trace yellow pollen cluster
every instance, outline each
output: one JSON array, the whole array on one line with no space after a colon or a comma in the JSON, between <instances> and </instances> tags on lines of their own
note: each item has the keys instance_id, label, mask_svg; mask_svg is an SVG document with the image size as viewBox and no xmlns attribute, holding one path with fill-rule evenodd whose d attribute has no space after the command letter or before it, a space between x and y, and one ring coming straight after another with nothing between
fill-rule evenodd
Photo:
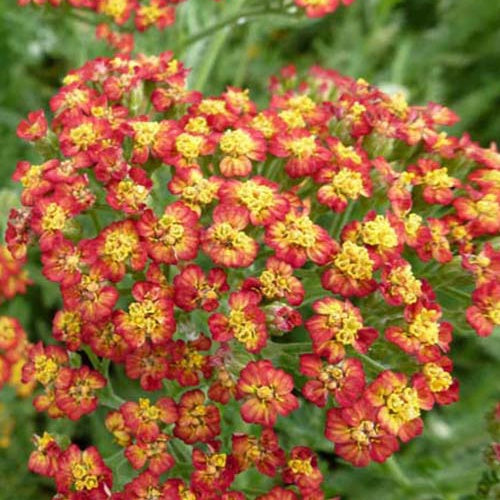
<instances>
[{"instance_id":1,"label":"yellow pollen cluster","mask_svg":"<svg viewBox=\"0 0 500 500\"><path fill-rule=\"evenodd\" d=\"M421 281L415 278L409 265L398 267L392 270L389 276L389 282L391 286L391 293L394 295L398 295L402 297L405 304L414 304L421 295Z\"/></svg>"},{"instance_id":2,"label":"yellow pollen cluster","mask_svg":"<svg viewBox=\"0 0 500 500\"><path fill-rule=\"evenodd\" d=\"M76 107L77 105L85 103L87 100L87 94L83 90L76 88L66 94L64 98L65 105L70 108ZM70 84L65 82L65 85Z\"/></svg>"},{"instance_id":3,"label":"yellow pollen cluster","mask_svg":"<svg viewBox=\"0 0 500 500\"><path fill-rule=\"evenodd\" d=\"M344 376L342 369L337 366L332 365L328 365L323 369L317 379L324 384L327 390L332 391L338 388L339 384L342 380Z\"/></svg>"},{"instance_id":4,"label":"yellow pollen cluster","mask_svg":"<svg viewBox=\"0 0 500 500\"><path fill-rule=\"evenodd\" d=\"M258 399L259 399L264 402L267 401L271 400L275 398L274 389L270 386L259 386L261 387L254 386L253 388L254 392Z\"/></svg>"},{"instance_id":5,"label":"yellow pollen cluster","mask_svg":"<svg viewBox=\"0 0 500 500\"><path fill-rule=\"evenodd\" d=\"M191 160L198 158L200 154L205 141L203 137L186 133L182 133L177 137L175 142L177 150L184 158Z\"/></svg>"},{"instance_id":6,"label":"yellow pollen cluster","mask_svg":"<svg viewBox=\"0 0 500 500\"><path fill-rule=\"evenodd\" d=\"M405 96L403 92L399 92L392 96L387 106L399 116L403 118L406 116L408 108L408 104Z\"/></svg>"},{"instance_id":7,"label":"yellow pollen cluster","mask_svg":"<svg viewBox=\"0 0 500 500\"><path fill-rule=\"evenodd\" d=\"M73 311L69 310L67 311L63 311L62 316L61 327L64 332L70 336L72 335L79 334L81 330L82 325L81 316L77 313Z\"/></svg>"},{"instance_id":8,"label":"yellow pollen cluster","mask_svg":"<svg viewBox=\"0 0 500 500\"><path fill-rule=\"evenodd\" d=\"M252 213L257 214L273 206L274 202L274 195L273 191L270 187L261 185L251 180L240 184L237 189L237 195L239 199Z\"/></svg>"},{"instance_id":9,"label":"yellow pollen cluster","mask_svg":"<svg viewBox=\"0 0 500 500\"><path fill-rule=\"evenodd\" d=\"M439 341L439 324L437 321L438 313L434 310L423 308L414 319L412 323L409 324L408 331L409 335L418 339L422 343L426 345L436 345Z\"/></svg>"},{"instance_id":10,"label":"yellow pollen cluster","mask_svg":"<svg viewBox=\"0 0 500 500\"><path fill-rule=\"evenodd\" d=\"M300 159L311 157L315 153L316 149L316 144L314 135L293 140L287 143L287 148L291 154Z\"/></svg>"},{"instance_id":11,"label":"yellow pollen cluster","mask_svg":"<svg viewBox=\"0 0 500 500\"><path fill-rule=\"evenodd\" d=\"M186 488L183 487L183 491L179 491L180 500L196 500L196 495Z\"/></svg>"},{"instance_id":12,"label":"yellow pollen cluster","mask_svg":"<svg viewBox=\"0 0 500 500\"><path fill-rule=\"evenodd\" d=\"M282 110L278 115L286 124L290 129L305 128L306 123L302 115L299 110L291 109Z\"/></svg>"},{"instance_id":13,"label":"yellow pollen cluster","mask_svg":"<svg viewBox=\"0 0 500 500\"><path fill-rule=\"evenodd\" d=\"M411 237L415 237L418 231L422 224L422 217L414 213L410 213L404 220L405 232Z\"/></svg>"},{"instance_id":14,"label":"yellow pollen cluster","mask_svg":"<svg viewBox=\"0 0 500 500\"><path fill-rule=\"evenodd\" d=\"M93 123L84 123L72 129L71 129L69 134L71 139L74 144L78 146L82 150L87 150L91 145L95 144L98 138L98 135L94 128Z\"/></svg>"},{"instance_id":15,"label":"yellow pollen cluster","mask_svg":"<svg viewBox=\"0 0 500 500\"><path fill-rule=\"evenodd\" d=\"M362 161L359 155L352 146L346 146L341 143L335 144L335 152L341 159L346 160L350 160L355 163L359 165Z\"/></svg>"},{"instance_id":16,"label":"yellow pollen cluster","mask_svg":"<svg viewBox=\"0 0 500 500\"><path fill-rule=\"evenodd\" d=\"M405 387L402 389L396 390L387 397L386 405L390 412L396 416L403 422L407 422L419 417L420 415L420 410L417 391L410 387Z\"/></svg>"},{"instance_id":17,"label":"yellow pollen cluster","mask_svg":"<svg viewBox=\"0 0 500 500\"><path fill-rule=\"evenodd\" d=\"M246 156L252 153L255 146L252 137L244 131L237 129L239 130L227 130L222 136L220 142L220 148L222 152L232 157Z\"/></svg>"},{"instance_id":18,"label":"yellow pollen cluster","mask_svg":"<svg viewBox=\"0 0 500 500\"><path fill-rule=\"evenodd\" d=\"M73 478L74 486L77 491L90 490L97 488L98 484L98 479L96 475L91 473L91 465L83 462L79 462L71 466L71 473Z\"/></svg>"},{"instance_id":19,"label":"yellow pollen cluster","mask_svg":"<svg viewBox=\"0 0 500 500\"><path fill-rule=\"evenodd\" d=\"M342 304L336 302L329 305L328 310L327 325L336 330L335 339L345 345L351 345L355 340L358 332L363 326L362 322L361 322L352 310L343 307Z\"/></svg>"},{"instance_id":20,"label":"yellow pollen cluster","mask_svg":"<svg viewBox=\"0 0 500 500\"><path fill-rule=\"evenodd\" d=\"M488 193L483 198L475 203L476 209L480 215L490 215L494 214L498 211L500 207L497 201L496 194L492 193Z\"/></svg>"},{"instance_id":21,"label":"yellow pollen cluster","mask_svg":"<svg viewBox=\"0 0 500 500\"><path fill-rule=\"evenodd\" d=\"M134 327L143 331L146 337L150 337L152 333L161 328L163 321L163 316L162 312L156 303L149 299L147 299L141 302L134 302L129 305L129 321Z\"/></svg>"},{"instance_id":22,"label":"yellow pollen cluster","mask_svg":"<svg viewBox=\"0 0 500 500\"><path fill-rule=\"evenodd\" d=\"M284 223L282 224L283 228L281 239L288 245L294 245L305 248L311 248L316 245L317 233L316 229L310 218L305 215L297 217L290 213L286 218Z\"/></svg>"},{"instance_id":23,"label":"yellow pollen cluster","mask_svg":"<svg viewBox=\"0 0 500 500\"><path fill-rule=\"evenodd\" d=\"M160 18L163 13L162 9L156 5L142 5L138 10L138 14L143 18L143 22L145 25L149 25L153 24Z\"/></svg>"},{"instance_id":24,"label":"yellow pollen cluster","mask_svg":"<svg viewBox=\"0 0 500 500\"><path fill-rule=\"evenodd\" d=\"M332 188L338 193L350 199L357 199L363 190L363 179L360 173L343 167L338 173L336 173L332 179L331 184Z\"/></svg>"},{"instance_id":25,"label":"yellow pollen cluster","mask_svg":"<svg viewBox=\"0 0 500 500\"><path fill-rule=\"evenodd\" d=\"M448 175L448 171L446 167L443 168L432 170L426 173L423 179L424 184L437 188L449 188L453 186L454 182L453 178Z\"/></svg>"},{"instance_id":26,"label":"yellow pollen cluster","mask_svg":"<svg viewBox=\"0 0 500 500\"><path fill-rule=\"evenodd\" d=\"M160 129L160 124L156 122L137 122L133 124L134 138L135 142L141 146L149 146L153 144L156 136Z\"/></svg>"},{"instance_id":27,"label":"yellow pollen cluster","mask_svg":"<svg viewBox=\"0 0 500 500\"><path fill-rule=\"evenodd\" d=\"M379 246L385 248L393 248L397 246L398 242L398 238L396 233L387 219L381 215L377 215L374 220L368 221L363 224L361 231L361 235L364 243L375 246Z\"/></svg>"},{"instance_id":28,"label":"yellow pollen cluster","mask_svg":"<svg viewBox=\"0 0 500 500\"><path fill-rule=\"evenodd\" d=\"M344 242L340 251L335 257L334 264L342 273L353 279L360 280L371 279L373 271L373 263L366 248L349 241Z\"/></svg>"},{"instance_id":29,"label":"yellow pollen cluster","mask_svg":"<svg viewBox=\"0 0 500 500\"><path fill-rule=\"evenodd\" d=\"M59 366L56 361L52 358L44 355L40 356L37 356L34 361L35 373L35 379L43 385L47 385L55 379L59 370Z\"/></svg>"},{"instance_id":30,"label":"yellow pollen cluster","mask_svg":"<svg viewBox=\"0 0 500 500\"><path fill-rule=\"evenodd\" d=\"M68 392L71 397L75 399L79 405L83 400L89 399L94 397L94 390L89 380L87 379L79 379L75 384L71 386Z\"/></svg>"},{"instance_id":31,"label":"yellow pollen cluster","mask_svg":"<svg viewBox=\"0 0 500 500\"><path fill-rule=\"evenodd\" d=\"M305 460L297 459L292 459L287 462L289 467L293 472L295 474L302 474L308 476L313 473L313 468L311 464L310 459Z\"/></svg>"},{"instance_id":32,"label":"yellow pollen cluster","mask_svg":"<svg viewBox=\"0 0 500 500\"><path fill-rule=\"evenodd\" d=\"M286 292L290 291L289 281L287 277L280 274L272 270L267 269L262 272L259 278L262 293L268 298L283 297Z\"/></svg>"},{"instance_id":33,"label":"yellow pollen cluster","mask_svg":"<svg viewBox=\"0 0 500 500\"><path fill-rule=\"evenodd\" d=\"M232 329L234 338L251 349L257 345L258 338L257 329L255 323L249 319L247 317L244 312L238 309L233 309L229 314L228 322L231 329Z\"/></svg>"},{"instance_id":34,"label":"yellow pollen cluster","mask_svg":"<svg viewBox=\"0 0 500 500\"><path fill-rule=\"evenodd\" d=\"M159 239L167 245L172 246L176 244L181 240L185 233L185 230L183 226L178 220L178 219L169 215L165 215L160 218L156 227L159 234Z\"/></svg>"},{"instance_id":35,"label":"yellow pollen cluster","mask_svg":"<svg viewBox=\"0 0 500 500\"><path fill-rule=\"evenodd\" d=\"M355 428L351 429L351 436L359 445L364 446L369 445L371 440L377 436L377 428L375 423L368 420L364 420Z\"/></svg>"},{"instance_id":36,"label":"yellow pollen cluster","mask_svg":"<svg viewBox=\"0 0 500 500\"><path fill-rule=\"evenodd\" d=\"M360 103L356 101L352 105L349 110L349 116L350 116L355 120L356 120L366 111L366 107Z\"/></svg>"},{"instance_id":37,"label":"yellow pollen cluster","mask_svg":"<svg viewBox=\"0 0 500 500\"><path fill-rule=\"evenodd\" d=\"M125 203L130 205L136 208L145 202L148 196L148 189L144 186L136 183L131 179L125 179L120 181L117 187L116 196L119 203Z\"/></svg>"},{"instance_id":38,"label":"yellow pollen cluster","mask_svg":"<svg viewBox=\"0 0 500 500\"><path fill-rule=\"evenodd\" d=\"M42 229L45 231L54 231L63 230L65 226L67 218L67 214L65 210L55 202L51 202L46 208L43 215L42 222Z\"/></svg>"},{"instance_id":39,"label":"yellow pollen cluster","mask_svg":"<svg viewBox=\"0 0 500 500\"><path fill-rule=\"evenodd\" d=\"M128 4L127 0L105 0L99 3L99 8L100 12L104 13L104 14L114 18L118 19L123 15L126 10Z\"/></svg>"},{"instance_id":40,"label":"yellow pollen cluster","mask_svg":"<svg viewBox=\"0 0 500 500\"><path fill-rule=\"evenodd\" d=\"M190 133L206 135L210 133L210 128L208 125L206 118L201 116L190 118L185 127L185 130Z\"/></svg>"},{"instance_id":41,"label":"yellow pollen cluster","mask_svg":"<svg viewBox=\"0 0 500 500\"><path fill-rule=\"evenodd\" d=\"M264 114L260 113L253 118L251 124L252 128L256 129L262 133L267 140L272 136L275 131L274 125L271 119Z\"/></svg>"},{"instance_id":42,"label":"yellow pollen cluster","mask_svg":"<svg viewBox=\"0 0 500 500\"><path fill-rule=\"evenodd\" d=\"M210 474L214 474L218 472L218 470L222 469L226 466L227 456L225 453L220 453L212 455L208 458L207 463L206 473Z\"/></svg>"},{"instance_id":43,"label":"yellow pollen cluster","mask_svg":"<svg viewBox=\"0 0 500 500\"><path fill-rule=\"evenodd\" d=\"M487 311L487 315L493 323L495 325L500 325L500 301L499 303L498 301L491 304Z\"/></svg>"},{"instance_id":44,"label":"yellow pollen cluster","mask_svg":"<svg viewBox=\"0 0 500 500\"><path fill-rule=\"evenodd\" d=\"M316 107L315 103L309 96L305 95L297 95L292 97L288 100L288 104L290 107L299 111L302 113L313 112ZM322 1L324 0L319 0Z\"/></svg>"},{"instance_id":45,"label":"yellow pollen cluster","mask_svg":"<svg viewBox=\"0 0 500 500\"><path fill-rule=\"evenodd\" d=\"M141 419L145 421L157 421L160 417L160 410L155 406L151 404L149 399L145 398L139 398L138 404L139 406L139 414Z\"/></svg>"},{"instance_id":46,"label":"yellow pollen cluster","mask_svg":"<svg viewBox=\"0 0 500 500\"><path fill-rule=\"evenodd\" d=\"M133 233L128 233L121 230L113 231L108 234L105 239L104 250L104 255L115 262L123 262L133 254L134 250L138 244L138 237Z\"/></svg>"},{"instance_id":47,"label":"yellow pollen cluster","mask_svg":"<svg viewBox=\"0 0 500 500\"><path fill-rule=\"evenodd\" d=\"M230 224L226 222L218 223L214 228L213 237L218 243L225 247L233 249L243 249L251 243L252 239L242 231L239 231L233 228Z\"/></svg>"},{"instance_id":48,"label":"yellow pollen cluster","mask_svg":"<svg viewBox=\"0 0 500 500\"><path fill-rule=\"evenodd\" d=\"M439 392L447 390L452 384L452 378L451 374L438 365L434 363L426 363L423 368L423 373L427 381L432 392Z\"/></svg>"},{"instance_id":49,"label":"yellow pollen cluster","mask_svg":"<svg viewBox=\"0 0 500 500\"><path fill-rule=\"evenodd\" d=\"M200 369L203 365L204 357L195 349L188 349L181 360L181 364L182 368L189 370L195 370Z\"/></svg>"},{"instance_id":50,"label":"yellow pollen cluster","mask_svg":"<svg viewBox=\"0 0 500 500\"><path fill-rule=\"evenodd\" d=\"M11 319L5 316L0 316L0 341L5 345L10 345L14 340L16 336L16 332L13 326ZM1 277L1 272L0 275Z\"/></svg>"},{"instance_id":51,"label":"yellow pollen cluster","mask_svg":"<svg viewBox=\"0 0 500 500\"><path fill-rule=\"evenodd\" d=\"M43 166L39 165L32 165L26 172L21 179L21 183L25 189L26 188L35 187L40 181L43 170Z\"/></svg>"},{"instance_id":52,"label":"yellow pollen cluster","mask_svg":"<svg viewBox=\"0 0 500 500\"><path fill-rule=\"evenodd\" d=\"M200 102L199 108L199 112L205 114L210 114L214 115L219 114L226 114L227 110L225 102L221 100L211 99L205 99Z\"/></svg>"},{"instance_id":53,"label":"yellow pollen cluster","mask_svg":"<svg viewBox=\"0 0 500 500\"><path fill-rule=\"evenodd\" d=\"M195 174L191 184L183 188L181 195L183 199L192 204L209 204L215 197L218 191L218 184L211 182L200 174Z\"/></svg>"}]
</instances>

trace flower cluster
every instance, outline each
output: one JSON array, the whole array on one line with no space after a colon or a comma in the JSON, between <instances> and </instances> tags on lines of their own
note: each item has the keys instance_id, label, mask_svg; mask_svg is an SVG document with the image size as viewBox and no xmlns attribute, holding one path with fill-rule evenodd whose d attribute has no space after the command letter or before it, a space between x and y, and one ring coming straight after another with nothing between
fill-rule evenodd
<instances>
[{"instance_id":1,"label":"flower cluster","mask_svg":"<svg viewBox=\"0 0 500 500\"><path fill-rule=\"evenodd\" d=\"M23 270L24 260L20 259L15 259L11 254L5 245L0 245L0 304L6 300L12 299L15 295L25 293L27 287L31 282L25 269Z\"/></svg>"},{"instance_id":2,"label":"flower cluster","mask_svg":"<svg viewBox=\"0 0 500 500\"><path fill-rule=\"evenodd\" d=\"M221 95L208 97L185 89L186 70L169 52L156 56L101 58L71 72L50 104L54 116L49 126L42 112L31 114L17 133L49 153L40 164L19 163L14 176L23 184L22 209L12 211L5 237L12 254L22 259L29 245L39 246L44 276L60 286L63 306L53 320L53 337L65 347L35 345L22 374L25 381L37 380L45 390L35 398L36 409L75 420L95 410L100 401L113 408L105 423L138 475L111 498L244 499L246 492L230 489L236 477L249 468L280 479L258 498L323 498L318 456L300 444L287 451L280 446L279 423L308 404L325 409L327 426L319 431L335 444L334 453L358 467L384 460L423 430L422 412L459 398L449 356L452 328L446 309L439 304L439 288L453 286L444 281L449 270L465 274L460 267L474 275L477 286L466 319L484 336L499 323L498 252L490 241L498 233L500 217L499 156L494 148L482 149L467 136L450 137L440 127L453 124L457 117L443 106L410 107L400 95L390 96L364 82L316 67L302 80L290 67L272 81L269 108L259 111L246 90L230 87ZM93 447L82 452L72 444L65 452L47 436L38 439L31 469L54 478L59 493L68 499L105 498L112 490L111 473ZM123 401L112 393L108 364L122 365L125 375L143 389L140 399ZM287 355L288 335L302 346L298 360ZM86 352L79 367L69 361L79 349ZM170 470L167 481L159 477Z\"/></svg>"},{"instance_id":3,"label":"flower cluster","mask_svg":"<svg viewBox=\"0 0 500 500\"><path fill-rule=\"evenodd\" d=\"M142 33L152 28L163 30L175 23L177 6L187 0L18 0L18 5L23 6L33 4L37 6L46 5L53 7L68 8L79 21L95 23L86 13L90 12L98 16L100 21L96 28L95 33L96 38L103 40L118 53L130 54L134 48L134 33ZM307 17L314 18L322 17L333 12L342 4L346 6L350 5L354 0L293 0L296 7L300 8ZM271 9L271 4L262 11L264 13L266 8ZM243 19L245 13L241 13Z\"/></svg>"}]
</instances>

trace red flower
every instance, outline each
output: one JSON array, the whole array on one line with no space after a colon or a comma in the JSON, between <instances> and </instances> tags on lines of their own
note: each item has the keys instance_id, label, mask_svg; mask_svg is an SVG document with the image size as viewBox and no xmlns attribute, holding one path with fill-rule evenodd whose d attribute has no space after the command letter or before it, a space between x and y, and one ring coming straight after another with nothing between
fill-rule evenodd
<instances>
[{"instance_id":1,"label":"red flower","mask_svg":"<svg viewBox=\"0 0 500 500\"><path fill-rule=\"evenodd\" d=\"M166 207L163 215L158 219L151 210L145 211L137 224L138 232L145 241L145 246L150 256L154 261L173 265L181 260L191 260L197 256L199 242L198 215L180 201Z\"/></svg>"},{"instance_id":2,"label":"red flower","mask_svg":"<svg viewBox=\"0 0 500 500\"><path fill-rule=\"evenodd\" d=\"M332 364L324 363L320 357L313 354L304 354L300 356L300 372L304 375L313 379L307 381L302 390L304 397L319 407L325 407L330 393L338 404L343 407L352 405L363 393L365 386L365 376L361 362L354 358L348 358L337 364Z\"/></svg>"},{"instance_id":3,"label":"red flower","mask_svg":"<svg viewBox=\"0 0 500 500\"><path fill-rule=\"evenodd\" d=\"M307 214L296 209L291 209L282 221L275 221L266 227L265 239L265 243L273 249L276 253L276 257L286 262L296 268L302 267L309 259L315 263L321 265L325 264L332 250L333 244L331 239L325 229L313 223Z\"/></svg>"},{"instance_id":4,"label":"red flower","mask_svg":"<svg viewBox=\"0 0 500 500\"><path fill-rule=\"evenodd\" d=\"M154 440L143 441L139 439L133 444L129 444L123 453L134 469L138 470L142 468L147 464L146 470L157 476L162 474L173 467L175 463L174 457L167 452L167 444L170 439L169 436L159 433Z\"/></svg>"},{"instance_id":5,"label":"red flower","mask_svg":"<svg viewBox=\"0 0 500 500\"><path fill-rule=\"evenodd\" d=\"M209 328L215 341L225 342L233 338L242 343L249 352L259 352L265 345L267 341L266 317L264 313L258 306L260 299L256 293L248 291L235 292L231 294L228 302L231 309L228 316L218 313L211 315L208 320Z\"/></svg>"},{"instance_id":6,"label":"red flower","mask_svg":"<svg viewBox=\"0 0 500 500\"><path fill-rule=\"evenodd\" d=\"M351 345L357 352L366 353L379 334L372 327L363 327L363 320L359 309L355 307L348 301L342 301L328 297L313 303L313 309L316 314L306 321L306 327L312 338L314 351L318 354L326 357L330 363L336 363L345 357L345 346Z\"/></svg>"},{"instance_id":7,"label":"red flower","mask_svg":"<svg viewBox=\"0 0 500 500\"><path fill-rule=\"evenodd\" d=\"M493 281L481 286L474 291L472 296L473 305L467 308L466 313L466 318L468 322L480 336L485 337L491 335L495 327L500 325L500 283Z\"/></svg>"},{"instance_id":8,"label":"red flower","mask_svg":"<svg viewBox=\"0 0 500 500\"><path fill-rule=\"evenodd\" d=\"M321 495L319 489L323 480L323 476L317 465L317 457L308 447L296 446L291 451L290 456L287 462L287 466L282 472L284 483L293 483L298 487L302 495L307 496L317 491Z\"/></svg>"},{"instance_id":9,"label":"red flower","mask_svg":"<svg viewBox=\"0 0 500 500\"><path fill-rule=\"evenodd\" d=\"M28 115L28 119L20 122L17 128L17 135L18 137L27 141L36 141L45 137L48 127L47 121L43 110L37 110L39 111L30 112Z\"/></svg>"},{"instance_id":10,"label":"red flower","mask_svg":"<svg viewBox=\"0 0 500 500\"><path fill-rule=\"evenodd\" d=\"M371 460L378 462L383 462L400 447L396 437L381 427L377 421L378 409L372 406L364 399L360 399L352 406L345 408L333 408L328 411L325 434L328 439L335 443L335 453L342 458L358 467L367 466Z\"/></svg>"},{"instance_id":11,"label":"red flower","mask_svg":"<svg viewBox=\"0 0 500 500\"><path fill-rule=\"evenodd\" d=\"M218 205L213 212L213 224L203 232L201 240L202 249L213 261L216 265L222 265L233 268L250 266L256 257L258 250L258 243L250 237L243 231L248 224L248 216L246 210L242 207L226 205Z\"/></svg>"},{"instance_id":12,"label":"red flower","mask_svg":"<svg viewBox=\"0 0 500 500\"><path fill-rule=\"evenodd\" d=\"M111 491L112 483L112 472L105 464L97 449L93 446L81 451L75 444L71 444L68 449L61 453L58 463L58 470L56 471L55 478L58 492L66 495L70 495L75 492L75 500L78 494L83 495L89 495L88 498L103 499L107 497L107 492Z\"/></svg>"},{"instance_id":13,"label":"red flower","mask_svg":"<svg viewBox=\"0 0 500 500\"><path fill-rule=\"evenodd\" d=\"M80 368L74 369L67 367L61 368L55 381L55 401L60 410L64 412L66 416L72 420L77 420L86 414L93 412L97 408L98 402L96 391L106 386L107 381L100 373L93 370L86 366Z\"/></svg>"},{"instance_id":14,"label":"red flower","mask_svg":"<svg viewBox=\"0 0 500 500\"><path fill-rule=\"evenodd\" d=\"M285 416L298 408L299 404L297 399L292 393L294 386L293 378L283 370L274 368L271 362L267 360L249 362L241 372L237 385L237 398L245 400L240 410L243 420L249 423L255 423L265 426L274 426L278 415Z\"/></svg>"},{"instance_id":15,"label":"red flower","mask_svg":"<svg viewBox=\"0 0 500 500\"><path fill-rule=\"evenodd\" d=\"M212 311L220 305L218 299L220 294L229 290L226 273L222 269L218 268L211 269L206 277L201 268L194 264L190 264L174 277L174 301L176 305L186 311L191 311L197 308L201 308L207 311Z\"/></svg>"},{"instance_id":16,"label":"red flower","mask_svg":"<svg viewBox=\"0 0 500 500\"><path fill-rule=\"evenodd\" d=\"M176 423L174 430L174 435L188 444L192 444L196 442L209 442L220 434L220 416L219 411L215 405L205 404L205 394L200 390L192 390L183 394L178 406L179 412L179 418Z\"/></svg>"},{"instance_id":17,"label":"red flower","mask_svg":"<svg viewBox=\"0 0 500 500\"><path fill-rule=\"evenodd\" d=\"M53 436L46 432L44 432L42 437L35 435L33 439L36 449L30 455L28 463L28 467L30 471L44 476L53 477L58 469L61 450L58 444Z\"/></svg>"},{"instance_id":18,"label":"red flower","mask_svg":"<svg viewBox=\"0 0 500 500\"><path fill-rule=\"evenodd\" d=\"M159 423L170 424L177 422L178 414L175 403L171 398L160 398L155 404L151 404L150 400L146 398L140 398L138 403L129 401L123 404L120 408L120 412L123 416L125 424L137 438L143 441L154 441L160 434Z\"/></svg>"},{"instance_id":19,"label":"red flower","mask_svg":"<svg viewBox=\"0 0 500 500\"><path fill-rule=\"evenodd\" d=\"M198 449L193 449L192 456L192 462L195 469L191 475L191 483L195 490L202 492L204 496L211 493L213 494L212 498L222 498L221 493L226 491L231 484L235 477L237 472L237 464L233 456L215 451L209 453L205 453Z\"/></svg>"}]
</instances>

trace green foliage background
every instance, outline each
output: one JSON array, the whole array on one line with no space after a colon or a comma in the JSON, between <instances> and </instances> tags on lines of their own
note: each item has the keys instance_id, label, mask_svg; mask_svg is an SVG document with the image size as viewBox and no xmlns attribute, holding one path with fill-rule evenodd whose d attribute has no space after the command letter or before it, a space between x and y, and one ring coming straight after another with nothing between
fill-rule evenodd
<instances>
[{"instance_id":1,"label":"green foliage background","mask_svg":"<svg viewBox=\"0 0 500 500\"><path fill-rule=\"evenodd\" d=\"M248 19L246 23L237 23L202 40L185 45L194 34L203 32L230 15L231 8L238 0L216 3L206 0L190 0L178 8L178 24L163 33L153 32L137 38L138 49L153 53L169 49L194 69L190 78L190 86L212 93L222 92L227 85L249 87L256 102L264 103L268 77L291 62L304 69L313 64L320 64L355 77L361 77L386 89L398 89L406 92L411 103L417 104L432 100L451 107L463 119L452 131L458 134L466 130L484 146L500 137L500 2L493 0L359 0L349 7L317 21L270 14ZM482 454L489 440L484 415L500 397L498 390L500 351L500 338L478 339L461 320L455 332L452 355L462 387L460 402L450 407L437 409L426 416L424 435L404 447L396 460L359 470L336 461L331 454L331 444L321 436L303 430L322 426L320 413L301 411L280 430L289 444L304 444L314 447L325 459L328 494L341 494L343 499L420 500L460 500L480 498L476 492L478 481L488 478ZM93 40L93 27L48 8L19 8L12 0L2 0L0 7L0 142L0 231L4 226L9 208L16 204L17 188L10 179L18 159L35 159L34 153L14 135L17 124L30 110L46 108L66 72L93 57L110 53L103 43ZM0 500L51 498L50 483L28 474L25 463L31 449L30 436L47 428L57 433L71 433L79 444L88 445L90 439L100 441L103 432L100 428L101 414L84 417L76 426L61 422L50 422L42 415L34 417L29 401L18 401L10 390L3 390L0 394L4 409L0 416L0 428L5 418L14 418L16 422L11 447L0 450ZM37 267L32 265L32 276L37 283L28 294L0 307L0 313L18 316L33 340L50 336L50 318L58 305L57 290L43 280ZM465 302L458 303L447 287L460 287L451 268L440 296L457 315L464 313ZM224 45L210 71L207 61L217 43ZM488 498L500 498L500 493L491 489Z\"/></svg>"}]
</instances>

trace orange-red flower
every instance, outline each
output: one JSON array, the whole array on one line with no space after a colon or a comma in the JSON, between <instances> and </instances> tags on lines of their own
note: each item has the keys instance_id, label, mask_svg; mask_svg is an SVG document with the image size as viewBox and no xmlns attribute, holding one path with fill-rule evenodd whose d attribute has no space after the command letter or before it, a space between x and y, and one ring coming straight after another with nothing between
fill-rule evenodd
<instances>
[{"instance_id":1,"label":"orange-red flower","mask_svg":"<svg viewBox=\"0 0 500 500\"><path fill-rule=\"evenodd\" d=\"M306 327L312 338L314 351L318 354L327 358L330 363L336 363L345 357L345 346L352 346L357 352L366 353L379 334L374 328L363 326L363 320L359 309L353 306L348 300L342 301L328 297L313 303L313 309L316 314L306 321Z\"/></svg>"},{"instance_id":2,"label":"orange-red flower","mask_svg":"<svg viewBox=\"0 0 500 500\"><path fill-rule=\"evenodd\" d=\"M196 442L209 442L221 433L220 422L220 413L216 406L211 404L205 404L205 395L200 389L189 391L183 394L178 405L179 417L175 425L174 431L174 435L188 444L192 444Z\"/></svg>"},{"instance_id":3,"label":"orange-red flower","mask_svg":"<svg viewBox=\"0 0 500 500\"><path fill-rule=\"evenodd\" d=\"M323 480L323 476L319 468L316 454L309 448L301 446L296 446L291 451L285 468L283 471L282 476L285 483L291 483L296 485L299 489L302 495L306 498L315 498L322 497L322 493L319 489Z\"/></svg>"},{"instance_id":4,"label":"orange-red flower","mask_svg":"<svg viewBox=\"0 0 500 500\"><path fill-rule=\"evenodd\" d=\"M382 463L400 447L395 436L383 428L377 421L378 410L362 398L348 408L333 408L328 411L325 432L325 437L335 443L335 453L342 458L358 467L367 466L371 460Z\"/></svg>"},{"instance_id":5,"label":"orange-red flower","mask_svg":"<svg viewBox=\"0 0 500 500\"><path fill-rule=\"evenodd\" d=\"M246 400L240 408L241 415L245 422L259 424L265 426L274 426L278 415L285 416L298 408L299 404L297 399L292 393L294 386L293 378L283 370L274 368L269 360L251 361L240 373L237 385L237 398Z\"/></svg>"},{"instance_id":6,"label":"orange-red flower","mask_svg":"<svg viewBox=\"0 0 500 500\"><path fill-rule=\"evenodd\" d=\"M145 241L145 247L150 257L158 263L174 264L182 260L190 260L196 258L199 242L198 215L180 201L166 207L163 215L158 219L151 210L145 211L137 224L137 228L140 235Z\"/></svg>"},{"instance_id":7,"label":"orange-red flower","mask_svg":"<svg viewBox=\"0 0 500 500\"><path fill-rule=\"evenodd\" d=\"M231 309L227 316L220 313L216 313L210 316L208 322L210 331L215 341L224 342L234 339L242 343L249 352L255 353L260 351L265 345L267 341L266 317L264 313L258 306L260 299L259 295L251 291L241 291L230 294L228 303Z\"/></svg>"},{"instance_id":8,"label":"orange-red flower","mask_svg":"<svg viewBox=\"0 0 500 500\"><path fill-rule=\"evenodd\" d=\"M300 372L307 377L313 379L307 381L302 390L304 397L319 407L324 407L327 403L329 393L341 407L352 405L362 394L365 387L365 376L361 362L354 358L348 358L336 364L326 363L318 356L313 354L304 354L300 356Z\"/></svg>"},{"instance_id":9,"label":"orange-red flower","mask_svg":"<svg viewBox=\"0 0 500 500\"><path fill-rule=\"evenodd\" d=\"M216 265L222 265L233 268L240 267L249 267L254 260L258 251L258 243L244 232L244 230L248 224L248 216L246 210L241 207L235 207L228 205L218 205L213 212L213 224L202 233L201 242L202 249L213 261Z\"/></svg>"},{"instance_id":10,"label":"orange-red flower","mask_svg":"<svg viewBox=\"0 0 500 500\"><path fill-rule=\"evenodd\" d=\"M325 264L332 250L333 244L331 239L325 229L318 225L314 224L308 214L295 209L291 209L282 221L275 221L266 227L265 239L265 243L273 249L276 253L276 257L283 260L296 268L302 267L309 259L315 263L321 265Z\"/></svg>"},{"instance_id":11,"label":"orange-red flower","mask_svg":"<svg viewBox=\"0 0 500 500\"><path fill-rule=\"evenodd\" d=\"M42 139L46 135L48 128L47 121L43 110L37 110L39 111L30 112L27 119L20 122L17 128L17 136L22 139L29 141L36 141Z\"/></svg>"},{"instance_id":12,"label":"orange-red flower","mask_svg":"<svg viewBox=\"0 0 500 500\"><path fill-rule=\"evenodd\" d=\"M492 281L479 287L473 292L472 297L473 305L467 308L466 313L466 318L468 322L480 336L485 337L490 335L496 326L500 325L500 283Z\"/></svg>"}]
</instances>

